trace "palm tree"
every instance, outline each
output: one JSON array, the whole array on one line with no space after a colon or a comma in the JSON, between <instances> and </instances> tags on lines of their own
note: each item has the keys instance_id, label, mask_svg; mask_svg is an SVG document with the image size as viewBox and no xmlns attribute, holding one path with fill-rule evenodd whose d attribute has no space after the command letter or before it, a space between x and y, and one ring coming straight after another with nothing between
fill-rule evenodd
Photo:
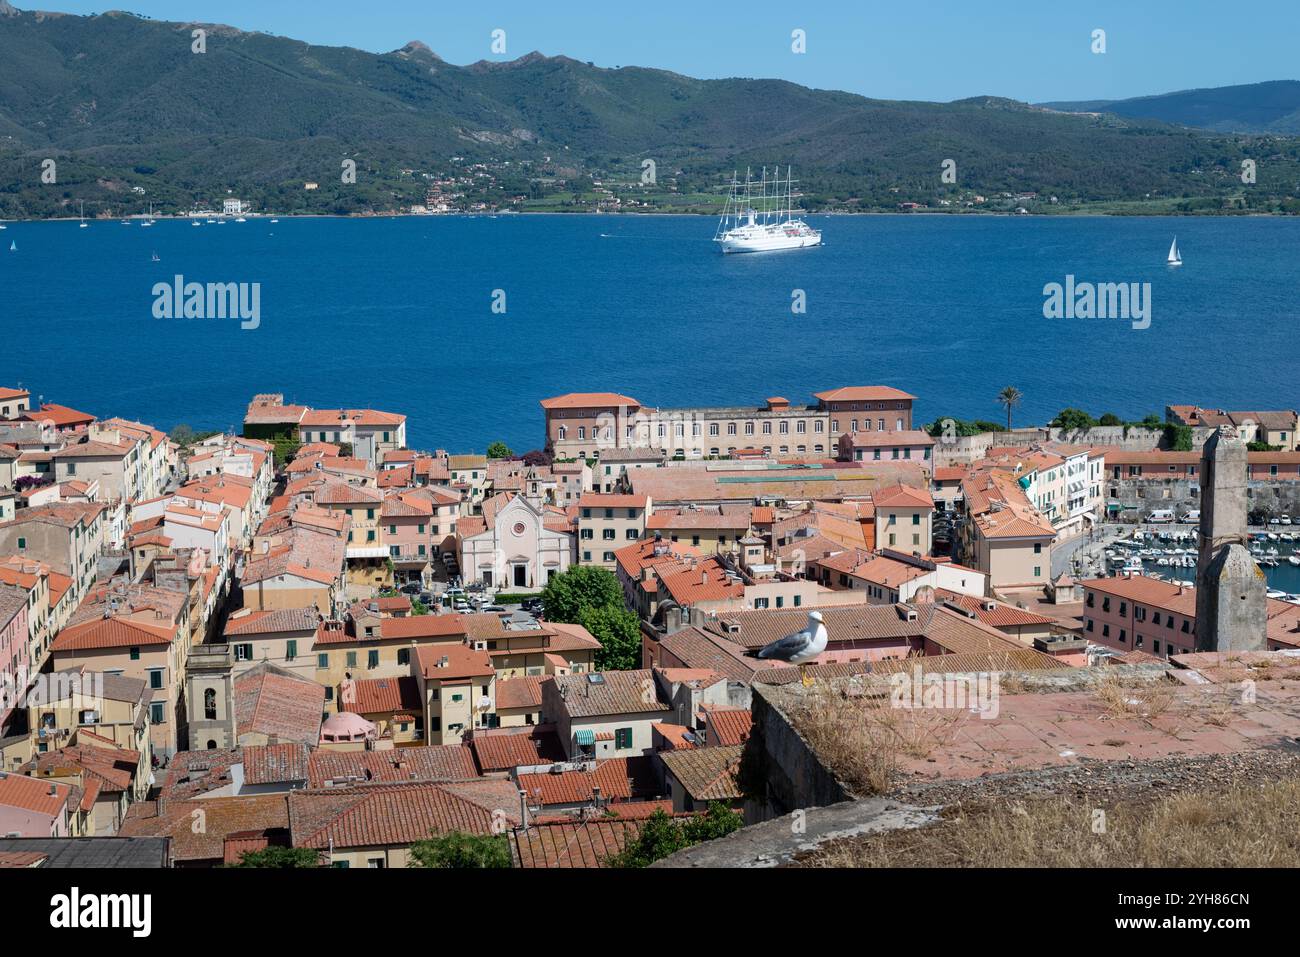
<instances>
[{"instance_id":1,"label":"palm tree","mask_svg":"<svg viewBox=\"0 0 1300 957\"><path fill-rule=\"evenodd\" d=\"M1012 423L1012 411L1015 406L1018 406L1023 398L1023 393L1016 386L1008 386L999 392L997 399L998 403L1006 408L1007 416L1007 430L1010 431Z\"/></svg>"}]
</instances>

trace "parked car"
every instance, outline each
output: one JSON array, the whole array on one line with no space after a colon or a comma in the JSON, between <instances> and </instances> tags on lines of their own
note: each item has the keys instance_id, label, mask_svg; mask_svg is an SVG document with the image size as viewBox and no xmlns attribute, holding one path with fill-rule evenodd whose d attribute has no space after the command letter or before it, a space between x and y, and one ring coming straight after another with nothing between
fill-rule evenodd
<instances>
[{"instance_id":1,"label":"parked car","mask_svg":"<svg viewBox=\"0 0 1300 957\"><path fill-rule=\"evenodd\" d=\"M410 582L400 586L399 590L402 594L411 595L419 595L423 587L421 583L417 582Z\"/></svg>"},{"instance_id":2,"label":"parked car","mask_svg":"<svg viewBox=\"0 0 1300 957\"><path fill-rule=\"evenodd\" d=\"M504 607L499 605L492 604L480 609L486 613L495 613L499 614L504 613L508 613Z\"/></svg>"},{"instance_id":3,"label":"parked car","mask_svg":"<svg viewBox=\"0 0 1300 957\"><path fill-rule=\"evenodd\" d=\"M526 598L521 604L522 610L532 613L540 613L544 609L543 601L539 598Z\"/></svg>"}]
</instances>

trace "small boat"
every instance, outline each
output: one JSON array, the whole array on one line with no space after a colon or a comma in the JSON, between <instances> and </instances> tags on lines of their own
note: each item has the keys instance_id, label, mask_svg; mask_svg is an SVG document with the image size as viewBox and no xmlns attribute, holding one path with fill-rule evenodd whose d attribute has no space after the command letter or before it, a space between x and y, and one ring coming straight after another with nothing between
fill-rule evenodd
<instances>
[{"instance_id":1,"label":"small boat","mask_svg":"<svg viewBox=\"0 0 1300 957\"><path fill-rule=\"evenodd\" d=\"M279 222L278 218L274 218L269 221L273 224L278 224Z\"/></svg>"},{"instance_id":2,"label":"small boat","mask_svg":"<svg viewBox=\"0 0 1300 957\"><path fill-rule=\"evenodd\" d=\"M79 228L88 228L88 224L84 221L84 202L82 202L80 208L80 221Z\"/></svg>"},{"instance_id":3,"label":"small boat","mask_svg":"<svg viewBox=\"0 0 1300 957\"><path fill-rule=\"evenodd\" d=\"M246 219L243 217L238 217L235 221L235 222L240 223L245 223Z\"/></svg>"},{"instance_id":4,"label":"small boat","mask_svg":"<svg viewBox=\"0 0 1300 957\"><path fill-rule=\"evenodd\" d=\"M156 251L152 253L151 262L159 262L161 261Z\"/></svg>"},{"instance_id":5,"label":"small boat","mask_svg":"<svg viewBox=\"0 0 1300 957\"><path fill-rule=\"evenodd\" d=\"M202 223L196 220L191 222L191 225L195 227L199 227L203 225Z\"/></svg>"},{"instance_id":6,"label":"small boat","mask_svg":"<svg viewBox=\"0 0 1300 957\"><path fill-rule=\"evenodd\" d=\"M5 230L7 227L2 223L0 223L0 231Z\"/></svg>"},{"instance_id":7,"label":"small boat","mask_svg":"<svg viewBox=\"0 0 1300 957\"><path fill-rule=\"evenodd\" d=\"M1180 253L1177 246L1177 241L1175 236L1170 248L1167 259L1167 264L1171 266L1178 266L1182 265L1182 261Z\"/></svg>"},{"instance_id":8,"label":"small boat","mask_svg":"<svg viewBox=\"0 0 1300 957\"><path fill-rule=\"evenodd\" d=\"M11 241L10 252L16 252L17 250L16 241Z\"/></svg>"},{"instance_id":9,"label":"small boat","mask_svg":"<svg viewBox=\"0 0 1300 957\"><path fill-rule=\"evenodd\" d=\"M1288 556L1288 561L1290 565L1296 566L1300 566L1300 558L1295 555L1290 555L1292 556Z\"/></svg>"}]
</instances>

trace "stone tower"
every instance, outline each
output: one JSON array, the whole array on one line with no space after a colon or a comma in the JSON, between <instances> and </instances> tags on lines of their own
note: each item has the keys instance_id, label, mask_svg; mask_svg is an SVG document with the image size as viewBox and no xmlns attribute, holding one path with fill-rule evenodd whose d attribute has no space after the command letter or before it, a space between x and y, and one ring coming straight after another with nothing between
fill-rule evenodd
<instances>
[{"instance_id":1,"label":"stone tower","mask_svg":"<svg viewBox=\"0 0 1300 957\"><path fill-rule=\"evenodd\" d=\"M189 656L186 673L186 703L189 750L226 749L236 747L238 742L233 691L233 651L230 645L195 645Z\"/></svg>"},{"instance_id":2,"label":"stone tower","mask_svg":"<svg viewBox=\"0 0 1300 957\"><path fill-rule=\"evenodd\" d=\"M1201 497L1196 605L1196 651L1235 651L1266 649L1267 603L1265 577L1247 550L1248 460L1246 444L1234 427L1222 425L1207 441L1202 452L1200 481Z\"/></svg>"}]
</instances>

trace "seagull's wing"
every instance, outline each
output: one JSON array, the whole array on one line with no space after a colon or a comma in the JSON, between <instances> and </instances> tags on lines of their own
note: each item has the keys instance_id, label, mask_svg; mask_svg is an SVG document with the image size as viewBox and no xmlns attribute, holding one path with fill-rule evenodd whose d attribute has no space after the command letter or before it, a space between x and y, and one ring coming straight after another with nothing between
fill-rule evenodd
<instances>
[{"instance_id":1,"label":"seagull's wing","mask_svg":"<svg viewBox=\"0 0 1300 957\"><path fill-rule=\"evenodd\" d=\"M758 653L758 657L762 659L772 658L787 661L807 648L812 642L814 633L805 629L782 638L763 647Z\"/></svg>"}]
</instances>

